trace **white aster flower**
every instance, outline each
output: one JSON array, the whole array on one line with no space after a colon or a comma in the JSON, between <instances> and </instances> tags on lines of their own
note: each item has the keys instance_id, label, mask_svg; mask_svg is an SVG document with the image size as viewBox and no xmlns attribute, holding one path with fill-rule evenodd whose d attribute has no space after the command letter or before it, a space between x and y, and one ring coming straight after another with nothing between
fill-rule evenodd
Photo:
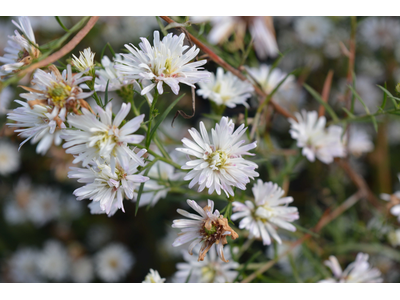
<instances>
[{"instance_id":1,"label":"white aster flower","mask_svg":"<svg viewBox=\"0 0 400 300\"><path fill-rule=\"evenodd\" d=\"M217 251L214 245L210 250L209 255L202 261L197 261L196 256L193 257L183 250L182 253L183 257L186 262L182 263L177 263L176 267L178 271L174 275L173 281L179 283L184 283L188 281L190 283L232 283L239 274L237 270L239 265L236 261L231 261L224 263L219 260L217 256ZM229 246L224 248L224 255L227 259L231 259L231 256ZM194 251L196 255L199 250L196 249Z\"/></svg>"},{"instance_id":2,"label":"white aster flower","mask_svg":"<svg viewBox=\"0 0 400 300\"><path fill-rule=\"evenodd\" d=\"M123 166L117 163L113 172L108 162L97 160L92 162L90 168L81 168L71 167L71 171L67 174L69 178L78 178L78 182L85 183L86 185L75 190L73 193L77 198L77 200L89 199L99 203L94 204L101 210L97 210L93 213L107 213L110 217L120 208L124 213L123 198L132 199L137 196L134 189L139 187L141 183L146 182L150 178L137 174L137 169L139 165L136 161L129 159L127 165ZM144 149L137 154L138 160L147 151Z\"/></svg>"},{"instance_id":3,"label":"white aster flower","mask_svg":"<svg viewBox=\"0 0 400 300\"><path fill-rule=\"evenodd\" d=\"M70 258L64 246L56 240L51 240L46 242L42 251L39 256L38 260L38 264L41 274L51 280L59 282L64 280L68 277L70 262Z\"/></svg>"},{"instance_id":4,"label":"white aster flower","mask_svg":"<svg viewBox=\"0 0 400 300\"><path fill-rule=\"evenodd\" d=\"M243 218L239 224L239 229L245 229L249 231L249 238L262 238L264 246L271 244L271 235L280 245L282 242L275 229L278 227L294 232L297 228L290 223L300 218L296 207L289 207L288 204L294 201L292 197L282 197L285 193L278 185L271 182L264 183L259 179L252 189L255 200L253 201L247 200L244 204L237 201L233 202L233 212L236 212L230 217L234 221Z\"/></svg>"},{"instance_id":5,"label":"white aster flower","mask_svg":"<svg viewBox=\"0 0 400 300\"><path fill-rule=\"evenodd\" d=\"M126 144L131 143L138 144L144 139L143 135L131 134L138 130L144 118L144 114L132 119L122 126L120 126L130 111L131 107L130 103L123 103L120 110L114 118L112 116L112 105L110 101L107 105L105 110L98 106L94 106L99 116L99 118L88 110L84 108L82 109L83 115L68 115L68 124L76 129L64 130L62 136L66 142L62 147L67 148L66 153L70 153L76 155L74 163L82 162L83 166L87 166L92 160L100 158L110 159L111 169L113 173L114 171L117 159L120 164L126 167L130 158L142 166L144 166L143 159L139 158Z\"/></svg>"},{"instance_id":6,"label":"white aster flower","mask_svg":"<svg viewBox=\"0 0 400 300\"><path fill-rule=\"evenodd\" d=\"M71 277L73 282L82 283L87 283L93 281L94 275L94 269L92 260L88 257L84 256L84 257L77 258L79 259L73 261L71 265Z\"/></svg>"},{"instance_id":7,"label":"white aster flower","mask_svg":"<svg viewBox=\"0 0 400 300\"><path fill-rule=\"evenodd\" d=\"M145 280L141 283L164 283L166 279L165 278L161 278L157 270L150 269L150 271L148 275L146 275Z\"/></svg>"},{"instance_id":8,"label":"white aster flower","mask_svg":"<svg viewBox=\"0 0 400 300\"><path fill-rule=\"evenodd\" d=\"M86 241L88 245L91 249L96 249L100 248L110 241L112 237L112 231L109 226L108 226L104 224L94 224L96 225L91 225L87 231L86 236Z\"/></svg>"},{"instance_id":9,"label":"white aster flower","mask_svg":"<svg viewBox=\"0 0 400 300\"><path fill-rule=\"evenodd\" d=\"M18 100L14 100L23 107L15 108L12 112L8 113L8 119L18 122L16 123L6 123L10 127L27 127L24 129L18 129L14 132L20 132L18 135L26 139L21 143L19 148L30 139L33 144L39 142L36 149L36 153L44 155L48 150L54 141L55 145L61 145L60 131L56 130L58 119L57 120L58 108L51 111L51 107L39 105L35 105L31 108L28 103ZM65 124L62 122L57 125L61 128L65 128Z\"/></svg>"},{"instance_id":10,"label":"white aster flower","mask_svg":"<svg viewBox=\"0 0 400 300\"><path fill-rule=\"evenodd\" d=\"M170 86L173 93L177 95L180 89L179 83L187 84L193 88L195 83L206 79L211 75L206 71L202 71L200 67L206 63L206 60L189 62L196 57L200 50L194 46L188 50L189 46L184 46L185 33L183 33L179 36L170 33L161 40L158 31L154 31L154 46L151 46L149 42L146 38L141 38L142 42L139 44L140 50L132 44L124 46L129 50L130 54L121 54L125 60L115 60L119 63L115 67L128 79L138 79L143 85L148 83L144 80L151 81L149 85L143 86L142 95L146 94L157 86L158 94L163 94L163 82Z\"/></svg>"},{"instance_id":11,"label":"white aster flower","mask_svg":"<svg viewBox=\"0 0 400 300\"><path fill-rule=\"evenodd\" d=\"M390 50L394 48L395 45L398 41L400 34L400 24L398 20L386 17L368 17L363 21L359 24L359 28L360 32L362 38L372 50L377 50L381 48L385 48Z\"/></svg>"},{"instance_id":12,"label":"white aster flower","mask_svg":"<svg viewBox=\"0 0 400 300\"><path fill-rule=\"evenodd\" d=\"M14 225L23 223L27 221L27 216L26 209L31 197L33 191L30 179L24 176L21 176L18 181L16 185L14 186L10 201L7 201L4 205L4 219L10 224Z\"/></svg>"},{"instance_id":13,"label":"white aster flower","mask_svg":"<svg viewBox=\"0 0 400 300\"><path fill-rule=\"evenodd\" d=\"M199 82L200 89L196 93L206 99L213 101L218 105L224 105L230 108L237 107L235 106L241 104L247 107L249 107L246 100L251 97L251 94L254 90L253 86L249 83L241 80L230 72L224 73L223 69L219 67L216 72L216 76L212 73L209 81L205 82Z\"/></svg>"},{"instance_id":14,"label":"white aster flower","mask_svg":"<svg viewBox=\"0 0 400 300\"><path fill-rule=\"evenodd\" d=\"M220 123L216 125L215 130L211 129L212 135L211 143L203 122L200 122L200 128L201 134L194 128L188 130L195 142L185 138L182 141L186 148L177 148L176 150L195 157L198 159L189 160L181 169L192 169L184 178L184 180L191 180L188 188L192 188L198 182L198 192L203 191L207 186L209 195L216 191L219 196L222 190L227 194L234 195L232 186L245 190L246 184L250 182L249 178L253 179L259 175L255 170L258 166L254 163L243 158L244 155L255 155L247 151L256 148L256 142L242 146L245 140L239 140L246 130L243 124L234 131L234 123L227 117L222 117Z\"/></svg>"},{"instance_id":15,"label":"white aster flower","mask_svg":"<svg viewBox=\"0 0 400 300\"><path fill-rule=\"evenodd\" d=\"M40 51L36 48L37 44L36 43L34 34L29 20L27 17L19 17L19 24L12 20L13 24L21 31L22 35L15 29L15 36L9 36L8 45L10 45L3 50L7 53L2 57L0 57L0 62L4 64L1 68L1 71L7 74L12 72L16 70L25 65L30 64L32 60L40 56Z\"/></svg>"},{"instance_id":16,"label":"white aster flower","mask_svg":"<svg viewBox=\"0 0 400 300\"><path fill-rule=\"evenodd\" d=\"M157 161L151 168L148 175L151 179L146 182L144 186L143 192L141 196L139 206L144 206L149 204L153 207L159 200L165 198L170 190L169 181L175 181L181 178L183 174L175 173L175 168L169 164L161 161Z\"/></svg>"},{"instance_id":17,"label":"white aster flower","mask_svg":"<svg viewBox=\"0 0 400 300\"><path fill-rule=\"evenodd\" d=\"M279 52L275 36L272 17L264 16L241 17L239 16L194 16L190 18L195 22L199 22L210 21L212 25L212 28L208 36L208 41L213 44L223 43L234 33L237 38L239 43L243 43L243 39L247 28L248 28L253 39L255 51L262 60L268 57L276 57Z\"/></svg>"},{"instance_id":18,"label":"white aster flower","mask_svg":"<svg viewBox=\"0 0 400 300\"><path fill-rule=\"evenodd\" d=\"M8 108L10 103L13 96L13 91L12 87L8 86L4 88L3 88L0 93L0 116L9 112ZM1 77L1 73L0 75Z\"/></svg>"},{"instance_id":19,"label":"white aster flower","mask_svg":"<svg viewBox=\"0 0 400 300\"><path fill-rule=\"evenodd\" d=\"M18 150L18 148L13 144L9 142L4 139L0 139L0 175L1 175L5 176L14 172L18 170L20 166L20 156Z\"/></svg>"},{"instance_id":20,"label":"white aster flower","mask_svg":"<svg viewBox=\"0 0 400 300\"><path fill-rule=\"evenodd\" d=\"M203 261L207 253L213 244L217 244L216 248L218 255L224 263L229 261L224 258L223 246L227 243L226 237L230 235L232 239L236 239L238 236L236 232L228 225L228 220L221 215L218 210L214 210L214 203L212 200L208 200L208 205L202 208L194 201L188 199L187 202L189 206L197 212L200 216L193 214L181 209L176 210L178 213L192 220L182 219L174 220L172 227L181 229L181 233L179 233L177 238L172 245L175 247L191 242L188 249L189 254L192 255L194 247L201 242L202 246L199 252L198 260Z\"/></svg>"},{"instance_id":21,"label":"white aster flower","mask_svg":"<svg viewBox=\"0 0 400 300\"><path fill-rule=\"evenodd\" d=\"M73 55L72 53L74 66L81 72L86 73L91 69L94 68L94 59L95 53L92 52L90 47L85 49L83 50L85 51L80 51L80 55L78 59L74 54Z\"/></svg>"},{"instance_id":22,"label":"white aster flower","mask_svg":"<svg viewBox=\"0 0 400 300\"><path fill-rule=\"evenodd\" d=\"M349 136L348 140L345 136L345 140L347 140L347 148L349 152L350 153L356 157L360 157L361 155L365 153L372 152L374 148L374 145L370 137L365 130L355 126L351 126L350 130L349 131Z\"/></svg>"},{"instance_id":23,"label":"white aster flower","mask_svg":"<svg viewBox=\"0 0 400 300\"><path fill-rule=\"evenodd\" d=\"M297 112L295 114L297 121L293 119L289 119L291 126L290 133L292 138L297 140L297 146L303 148L302 153L309 161L314 162L316 157L325 164L333 162L334 157L343 157L346 155L344 145L341 139L343 129L340 126L332 125L325 129L326 120L324 116L318 118L318 113L315 111L307 112L303 109L301 114Z\"/></svg>"},{"instance_id":24,"label":"white aster flower","mask_svg":"<svg viewBox=\"0 0 400 300\"><path fill-rule=\"evenodd\" d=\"M20 86L31 93L23 93L19 95L34 104L48 105L58 112L59 117L64 121L68 112L78 113L78 109L89 107L84 99L92 95L94 91L88 92L84 92L78 85L86 81L92 80L92 76L83 76L84 72L73 75L71 65L67 65L67 68L61 74L55 65L50 65L49 68L52 72L48 73L40 69L37 69L32 80L32 84L35 88Z\"/></svg>"},{"instance_id":25,"label":"white aster flower","mask_svg":"<svg viewBox=\"0 0 400 300\"><path fill-rule=\"evenodd\" d=\"M34 189L32 194L29 199L29 201L26 206L26 214L28 219L36 225L34 226L40 227L44 225L50 221L57 218L60 213L60 197L61 191L53 189L49 187L39 187Z\"/></svg>"},{"instance_id":26,"label":"white aster flower","mask_svg":"<svg viewBox=\"0 0 400 300\"><path fill-rule=\"evenodd\" d=\"M121 244L113 243L104 248L97 253L95 257L95 265L97 274L102 281L109 282L116 282L126 276L133 266L135 262L135 258L134 257L125 246Z\"/></svg>"},{"instance_id":27,"label":"white aster flower","mask_svg":"<svg viewBox=\"0 0 400 300\"><path fill-rule=\"evenodd\" d=\"M38 257L38 253L36 250L29 248L21 248L14 253L10 259L9 263L10 271L12 279L16 282L23 283L36 283L41 281L41 277L39 271L37 263Z\"/></svg>"},{"instance_id":28,"label":"white aster flower","mask_svg":"<svg viewBox=\"0 0 400 300\"><path fill-rule=\"evenodd\" d=\"M376 268L371 268L368 262L369 254L359 253L358 252L355 262L349 264L347 268L343 272L336 257L331 255L328 260L323 263L330 268L334 274L334 278L331 278L324 280L319 281L322 283L379 283L383 281L381 276L381 272Z\"/></svg>"},{"instance_id":29,"label":"white aster flower","mask_svg":"<svg viewBox=\"0 0 400 300\"><path fill-rule=\"evenodd\" d=\"M254 79L261 87L265 93L270 94L287 75L288 74L284 72L277 68L273 68L265 64L261 64L258 68L252 68L246 67L247 72L251 75L250 80ZM294 75L289 75L286 79L280 86L274 95L274 97L278 102L282 102L283 98L286 98L285 93L295 90L298 95L298 90L295 81Z\"/></svg>"},{"instance_id":30,"label":"white aster flower","mask_svg":"<svg viewBox=\"0 0 400 300\"><path fill-rule=\"evenodd\" d=\"M308 16L304 17L300 17L295 21L294 28L297 33L300 40L304 43L310 46L314 47L318 47L323 44L331 29L332 25L328 18L324 17L314 16Z\"/></svg>"}]
</instances>

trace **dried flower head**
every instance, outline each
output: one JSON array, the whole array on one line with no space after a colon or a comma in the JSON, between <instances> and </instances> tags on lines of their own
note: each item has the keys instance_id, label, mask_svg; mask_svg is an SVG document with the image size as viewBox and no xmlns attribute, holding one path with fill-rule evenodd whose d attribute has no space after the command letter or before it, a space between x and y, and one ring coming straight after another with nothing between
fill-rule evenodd
<instances>
[{"instance_id":1,"label":"dried flower head","mask_svg":"<svg viewBox=\"0 0 400 300\"><path fill-rule=\"evenodd\" d=\"M187 200L188 205L194 209L200 216L195 215L181 209L176 210L178 213L193 220L179 219L173 221L172 228L182 228L182 231L174 242L172 246L177 247L190 241L193 241L189 246L188 251L191 256L193 253L193 249L198 243L204 242L199 252L198 261L203 261L207 253L213 244L216 244L218 256L225 262L229 262L224 258L223 245L228 244L226 237L230 235L232 239L236 239L238 235L228 224L228 220L221 215L217 209L213 214L214 207L214 203L212 200L208 200L208 205L202 208L193 200Z\"/></svg>"}]
</instances>

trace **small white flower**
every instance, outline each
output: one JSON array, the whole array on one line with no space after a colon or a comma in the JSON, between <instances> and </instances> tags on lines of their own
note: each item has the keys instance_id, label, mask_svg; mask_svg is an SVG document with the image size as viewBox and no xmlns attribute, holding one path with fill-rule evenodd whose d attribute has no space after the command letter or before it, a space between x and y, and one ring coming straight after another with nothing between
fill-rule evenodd
<instances>
[{"instance_id":1,"label":"small white flower","mask_svg":"<svg viewBox=\"0 0 400 300\"><path fill-rule=\"evenodd\" d=\"M61 194L59 190L57 190L47 187L39 187L35 189L30 197L26 207L26 214L29 220L33 222L35 226L40 227L44 225L50 221L57 218L60 213L60 198Z\"/></svg>"},{"instance_id":2,"label":"small white flower","mask_svg":"<svg viewBox=\"0 0 400 300\"><path fill-rule=\"evenodd\" d=\"M397 217L397 220L400 224L400 191L396 191L394 194L390 195L391 194L386 194L384 193L380 194L380 198L383 200L391 202L389 204L391 214ZM400 174L398 174L398 178L400 181Z\"/></svg>"},{"instance_id":3,"label":"small white flower","mask_svg":"<svg viewBox=\"0 0 400 300\"><path fill-rule=\"evenodd\" d=\"M326 120L324 116L318 118L318 113L315 111L307 112L303 109L301 114L297 112L295 114L297 121L293 119L289 119L291 126L290 133L292 138L297 140L297 146L303 148L302 153L309 161L314 162L316 157L317 158L324 163L328 164L333 162L334 157L343 157L346 155L344 145L341 139L343 129L340 126L332 125L325 129Z\"/></svg>"},{"instance_id":4,"label":"small white flower","mask_svg":"<svg viewBox=\"0 0 400 300\"><path fill-rule=\"evenodd\" d=\"M218 210L214 210L214 203L212 200L208 200L208 205L202 208L193 200L188 199L187 202L189 206L197 212L200 216L193 214L181 209L176 210L178 213L192 220L182 219L174 220L172 227L181 229L181 233L179 233L177 238L172 245L175 247L191 242L188 249L189 254L192 255L194 247L201 242L202 246L199 252L198 260L202 261L213 244L217 244L216 248L218 255L224 263L229 261L224 258L223 246L227 243L226 237L230 235L232 239L236 239L238 236L236 232L228 225L228 220L221 215Z\"/></svg>"},{"instance_id":5,"label":"small white flower","mask_svg":"<svg viewBox=\"0 0 400 300\"><path fill-rule=\"evenodd\" d=\"M20 156L18 150L18 148L14 145L3 139L0 139L0 175L1 175L5 176L14 172L18 170L20 166Z\"/></svg>"},{"instance_id":6,"label":"small white flower","mask_svg":"<svg viewBox=\"0 0 400 300\"><path fill-rule=\"evenodd\" d=\"M232 283L239 273L236 271L239 267L238 263L234 261L230 261L226 263L221 262L216 255L217 251L215 246L212 246L208 256L202 261L197 261L196 256L192 256L183 250L182 253L183 257L186 262L176 264L177 271L174 275L173 281L179 283L184 283L187 281L190 283ZM227 259L231 259L231 256L229 246L224 248L224 255ZM197 255L198 250L196 249L194 251Z\"/></svg>"},{"instance_id":7,"label":"small white flower","mask_svg":"<svg viewBox=\"0 0 400 300\"><path fill-rule=\"evenodd\" d=\"M51 240L47 241L38 259L38 264L41 274L49 279L53 281L62 281L66 279L68 275L69 271L70 262L70 258L64 246L57 241Z\"/></svg>"},{"instance_id":8,"label":"small white flower","mask_svg":"<svg viewBox=\"0 0 400 300\"><path fill-rule=\"evenodd\" d=\"M19 95L28 101L31 101L35 104L39 103L43 105L47 105L56 110L60 118L64 121L68 112L72 112L76 113L82 107L89 107L84 99L92 95L94 91L88 92L84 92L78 85L86 81L92 80L92 76L83 76L84 72L73 75L71 65L67 65L67 69L64 70L62 74L59 71L54 65L50 65L49 68L52 72L48 73L40 69L36 70L31 84L36 88L22 87L31 93L23 93Z\"/></svg>"},{"instance_id":9,"label":"small white flower","mask_svg":"<svg viewBox=\"0 0 400 300\"><path fill-rule=\"evenodd\" d=\"M272 69L270 65L262 64L257 68L252 68L246 67L247 72L251 75L249 79L254 79L261 87L265 93L270 94L287 75L286 73L277 68ZM288 92L295 90L297 91L297 87L295 82L295 78L293 75L289 75L286 79L280 86L274 95L274 98L280 103L284 95L283 93Z\"/></svg>"},{"instance_id":10,"label":"small white flower","mask_svg":"<svg viewBox=\"0 0 400 300\"><path fill-rule=\"evenodd\" d=\"M27 214L26 212L29 201L30 201L33 190L30 179L23 176L19 178L19 179L16 185L14 186L10 201L7 201L4 205L4 219L10 224L14 225L23 223L27 221Z\"/></svg>"},{"instance_id":11,"label":"small white flower","mask_svg":"<svg viewBox=\"0 0 400 300\"><path fill-rule=\"evenodd\" d=\"M230 72L224 73L223 69L219 67L216 72L216 76L212 73L209 81L205 82L199 82L200 89L196 93L206 99L213 101L218 105L224 105L230 108L237 107L235 106L241 104L247 107L249 107L246 100L251 97L251 94L254 90L253 86L247 82L241 80Z\"/></svg>"},{"instance_id":12,"label":"small white flower","mask_svg":"<svg viewBox=\"0 0 400 300\"><path fill-rule=\"evenodd\" d=\"M113 172L111 167L108 162L97 160L92 162L90 168L81 168L71 167L71 171L67 174L69 178L78 178L78 182L86 183L86 185L75 190L73 193L77 198L77 200L89 199L96 203L94 209L97 208L94 213L107 213L110 217L120 208L124 213L123 198L132 199L137 196L134 189L139 187L141 183L146 182L150 178L137 174L137 169L139 165L136 161L129 159L127 165L121 166L118 162ZM137 154L138 160L147 151L144 149Z\"/></svg>"},{"instance_id":13,"label":"small white flower","mask_svg":"<svg viewBox=\"0 0 400 300\"><path fill-rule=\"evenodd\" d=\"M400 34L400 24L398 20L386 17L376 18L378 17L368 17L359 24L359 28L360 32L362 38L372 50L377 50L381 48L393 49L395 45L398 41Z\"/></svg>"},{"instance_id":14,"label":"small white flower","mask_svg":"<svg viewBox=\"0 0 400 300\"><path fill-rule=\"evenodd\" d=\"M359 253L358 252L355 262L349 264L347 268L343 272L336 257L331 255L328 260L323 263L330 268L334 274L334 278L331 278L324 280L319 281L322 283L378 283L384 281L381 277L381 272L376 268L371 268L368 262L369 254Z\"/></svg>"},{"instance_id":15,"label":"small white flower","mask_svg":"<svg viewBox=\"0 0 400 300\"><path fill-rule=\"evenodd\" d=\"M192 188L198 182L198 192L203 191L207 186L209 195L216 191L219 196L222 190L227 194L234 195L232 186L245 190L246 184L250 182L249 178L253 179L259 175L255 170L258 166L254 163L243 158L244 155L255 155L247 151L256 148L256 142L244 145L245 140L239 140L246 130L243 124L234 131L234 123L227 117L222 117L220 123L216 125L215 130L211 129L212 135L211 143L203 122L200 122L200 128L201 134L194 128L188 130L195 142L185 138L182 141L186 148L177 148L176 150L195 157L197 159L189 160L181 169L192 169L184 178L184 180L191 180L188 188Z\"/></svg>"},{"instance_id":16,"label":"small white flower","mask_svg":"<svg viewBox=\"0 0 400 300\"><path fill-rule=\"evenodd\" d=\"M144 166L143 159L139 158L126 144L131 143L139 144L144 138L143 135L131 134L138 130L144 118L144 114L132 119L122 126L120 126L130 111L131 107L130 103L123 103L120 110L113 120L112 114L112 105L110 101L107 105L105 110L96 105L94 108L98 111L99 119L88 110L84 108L82 109L83 115L68 115L68 121L69 125L77 129L64 130L62 136L66 142L62 147L67 148L66 153L70 153L76 155L74 163L82 162L82 166L86 166L93 160L101 158L110 159L111 169L113 173L114 171L117 159L122 166L126 167L130 158L142 166Z\"/></svg>"},{"instance_id":17,"label":"small white flower","mask_svg":"<svg viewBox=\"0 0 400 300\"><path fill-rule=\"evenodd\" d=\"M151 179L146 182L144 186L143 192L141 196L139 206L144 206L149 204L153 207L159 200L165 198L170 190L171 189L168 183L164 183L170 181L175 181L181 178L183 174L175 173L175 168L169 164L161 161L157 161L151 168L148 175Z\"/></svg>"},{"instance_id":18,"label":"small white flower","mask_svg":"<svg viewBox=\"0 0 400 300\"><path fill-rule=\"evenodd\" d=\"M370 137L365 130L355 126L351 126L350 130L349 131L349 137L347 142L348 144L347 145L349 153L350 153L356 157L360 157L362 154L367 153L373 151L374 147L374 145ZM346 141L346 136L345 139Z\"/></svg>"},{"instance_id":19,"label":"small white flower","mask_svg":"<svg viewBox=\"0 0 400 300\"><path fill-rule=\"evenodd\" d=\"M29 65L32 60L40 55L40 51L34 46L37 46L32 28L29 19L26 17L19 17L19 24L12 20L13 24L22 32L22 36L16 29L15 32L15 36L9 36L8 45L10 45L3 50L7 53L2 57L0 57L0 62L4 64L0 70L7 74L11 73L16 70L25 65Z\"/></svg>"},{"instance_id":20,"label":"small white flower","mask_svg":"<svg viewBox=\"0 0 400 300\"><path fill-rule=\"evenodd\" d=\"M146 275L145 280L141 283L164 283L166 279L165 278L161 278L157 270L150 269L150 271L148 275Z\"/></svg>"},{"instance_id":21,"label":"small white flower","mask_svg":"<svg viewBox=\"0 0 400 300\"><path fill-rule=\"evenodd\" d=\"M308 45L313 47L317 47L321 46L328 35L330 31L332 26L330 21L325 17L308 16L306 17L300 17L295 21L294 28L297 33L300 40L304 43Z\"/></svg>"},{"instance_id":22,"label":"small white flower","mask_svg":"<svg viewBox=\"0 0 400 300\"><path fill-rule=\"evenodd\" d=\"M194 84L200 81L207 79L210 75L208 71L202 71L200 67L206 63L206 60L189 62L196 57L200 50L194 46L188 50L189 46L184 46L185 33L178 36L171 33L160 40L160 35L158 31L154 31L154 46L151 46L149 42L146 38L141 38L142 42L139 44L140 50L132 44L124 46L129 50L130 54L121 54L125 60L115 60L119 63L115 67L128 79L138 79L144 84L147 84L141 80L151 80L150 84L144 86L141 92L142 95L146 94L157 86L158 94L163 94L163 82L170 86L173 93L177 95L180 89L179 83L183 83L190 86L195 87Z\"/></svg>"},{"instance_id":23,"label":"small white flower","mask_svg":"<svg viewBox=\"0 0 400 300\"><path fill-rule=\"evenodd\" d=\"M29 248L22 248L14 252L9 262L10 267L10 271L12 279L16 282L25 283L36 283L41 281L41 277L39 273L37 262L38 258L38 253L36 250Z\"/></svg>"},{"instance_id":24,"label":"small white flower","mask_svg":"<svg viewBox=\"0 0 400 300\"><path fill-rule=\"evenodd\" d=\"M73 55L72 53L74 66L81 72L85 73L88 72L88 68L89 70L93 68L94 68L94 59L95 53L92 52L90 47L85 49L84 48L84 52L80 51L80 55L78 59L74 54Z\"/></svg>"},{"instance_id":25,"label":"small white flower","mask_svg":"<svg viewBox=\"0 0 400 300\"><path fill-rule=\"evenodd\" d=\"M73 261L71 265L71 277L74 282L81 283L87 283L92 281L94 277L94 269L92 260L89 258L84 256L84 257L77 258L79 259Z\"/></svg>"},{"instance_id":26,"label":"small white flower","mask_svg":"<svg viewBox=\"0 0 400 300\"><path fill-rule=\"evenodd\" d=\"M255 200L253 201L247 200L244 204L237 201L233 202L233 212L236 212L230 217L234 221L243 218L239 224L239 228L249 230L249 238L262 238L264 246L271 244L271 239L270 234L280 245L282 242L275 229L279 227L293 232L296 231L296 227L289 223L298 219L299 217L298 211L296 207L288 207L289 203L293 202L293 197L283 197L284 192L278 185L271 182L264 183L259 179L252 189Z\"/></svg>"},{"instance_id":27,"label":"small white flower","mask_svg":"<svg viewBox=\"0 0 400 300\"><path fill-rule=\"evenodd\" d=\"M113 243L104 248L97 253L95 257L95 265L97 274L102 281L109 282L116 282L126 276L133 266L135 262L135 258L134 257L125 246L121 244Z\"/></svg>"},{"instance_id":28,"label":"small white flower","mask_svg":"<svg viewBox=\"0 0 400 300\"><path fill-rule=\"evenodd\" d=\"M57 107L51 111L51 107L39 105L35 105L31 108L28 103L22 102L24 101L14 100L23 107L14 108L13 112L8 113L8 119L18 122L16 123L6 123L10 127L27 127L24 129L18 129L14 132L20 132L19 135L26 139L21 143L19 148L30 139L32 143L38 143L36 150L37 153L44 155L48 150L54 141L55 145L61 145L60 131L56 130L58 119L57 120L58 111ZM65 128L65 123L60 122L58 127Z\"/></svg>"}]
</instances>

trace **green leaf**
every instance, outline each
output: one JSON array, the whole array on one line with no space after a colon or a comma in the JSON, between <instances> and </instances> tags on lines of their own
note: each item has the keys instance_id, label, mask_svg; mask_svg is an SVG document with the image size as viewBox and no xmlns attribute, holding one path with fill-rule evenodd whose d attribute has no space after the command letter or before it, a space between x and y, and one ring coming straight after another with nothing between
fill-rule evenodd
<instances>
[{"instance_id":1,"label":"green leaf","mask_svg":"<svg viewBox=\"0 0 400 300\"><path fill-rule=\"evenodd\" d=\"M367 114L370 114L370 112L364 101L362 99L358 94L354 88L350 85L347 87L349 87L353 94L360 102L363 106Z\"/></svg>"},{"instance_id":2,"label":"green leaf","mask_svg":"<svg viewBox=\"0 0 400 300\"><path fill-rule=\"evenodd\" d=\"M166 36L168 34L167 30L166 30L164 25L163 24L161 20L162 19L157 16L156 17L157 21L160 28L164 36Z\"/></svg>"},{"instance_id":3,"label":"green leaf","mask_svg":"<svg viewBox=\"0 0 400 300\"><path fill-rule=\"evenodd\" d=\"M350 118L355 118L355 117L349 110L344 107L341 108L346 112L346 113L349 117Z\"/></svg>"},{"instance_id":4,"label":"green leaf","mask_svg":"<svg viewBox=\"0 0 400 300\"><path fill-rule=\"evenodd\" d=\"M399 101L400 101L400 98L395 97L385 88L379 85L376 85L386 94L384 95L390 96L388 97L392 100L394 107L398 108L398 104L397 104L396 100ZM385 86L386 88L386 83Z\"/></svg>"},{"instance_id":5,"label":"green leaf","mask_svg":"<svg viewBox=\"0 0 400 300\"><path fill-rule=\"evenodd\" d=\"M107 80L107 83L105 91L105 98L103 108L107 105L109 101L108 100L108 94L109 80Z\"/></svg>"},{"instance_id":6,"label":"green leaf","mask_svg":"<svg viewBox=\"0 0 400 300\"><path fill-rule=\"evenodd\" d=\"M60 26L67 32L69 32L69 31L62 22L58 16L55 16L56 19Z\"/></svg>"},{"instance_id":7,"label":"green leaf","mask_svg":"<svg viewBox=\"0 0 400 300\"><path fill-rule=\"evenodd\" d=\"M382 104L380 107L383 111L384 110L386 105L387 99L387 95L388 94L384 93L384 96ZM385 83L385 90L386 88L386 81ZM378 86L379 88L379 85Z\"/></svg>"},{"instance_id":8,"label":"green leaf","mask_svg":"<svg viewBox=\"0 0 400 300\"><path fill-rule=\"evenodd\" d=\"M162 123L169 113L173 108L182 98L186 94L182 94L182 95L172 102L164 112L157 120L156 124L154 126L151 130L149 138L150 142L151 141L157 129L161 123Z\"/></svg>"},{"instance_id":9,"label":"green leaf","mask_svg":"<svg viewBox=\"0 0 400 300\"><path fill-rule=\"evenodd\" d=\"M375 131L378 132L378 126L375 116L371 116L371 119L373 123Z\"/></svg>"},{"instance_id":10,"label":"green leaf","mask_svg":"<svg viewBox=\"0 0 400 300\"><path fill-rule=\"evenodd\" d=\"M306 89L320 104L324 106L325 109L329 114L332 117L333 121L338 122L339 120L337 116L333 110L328 103L324 101L320 95L311 87L305 83L303 85Z\"/></svg>"},{"instance_id":11,"label":"green leaf","mask_svg":"<svg viewBox=\"0 0 400 300\"><path fill-rule=\"evenodd\" d=\"M101 52L100 59L102 59L104 55L106 48L108 47L113 57L116 57L115 51L114 50L110 44L111 43L107 43L103 48Z\"/></svg>"}]
</instances>

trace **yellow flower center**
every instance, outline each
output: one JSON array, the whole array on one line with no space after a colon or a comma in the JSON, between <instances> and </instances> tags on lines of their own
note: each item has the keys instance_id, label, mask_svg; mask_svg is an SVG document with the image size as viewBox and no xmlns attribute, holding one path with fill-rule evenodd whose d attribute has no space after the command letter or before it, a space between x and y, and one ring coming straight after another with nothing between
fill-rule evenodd
<instances>
[{"instance_id":1,"label":"yellow flower center","mask_svg":"<svg viewBox=\"0 0 400 300\"><path fill-rule=\"evenodd\" d=\"M71 88L69 85L65 85L64 83L54 83L52 88L48 89L48 94L51 99L55 105L59 107L63 107L65 104L65 100L70 96Z\"/></svg>"},{"instance_id":2,"label":"yellow flower center","mask_svg":"<svg viewBox=\"0 0 400 300\"><path fill-rule=\"evenodd\" d=\"M229 156L228 155L225 151L221 150L218 150L210 154L206 160L209 164L209 167L214 170L219 170L219 169L224 167Z\"/></svg>"}]
</instances>

